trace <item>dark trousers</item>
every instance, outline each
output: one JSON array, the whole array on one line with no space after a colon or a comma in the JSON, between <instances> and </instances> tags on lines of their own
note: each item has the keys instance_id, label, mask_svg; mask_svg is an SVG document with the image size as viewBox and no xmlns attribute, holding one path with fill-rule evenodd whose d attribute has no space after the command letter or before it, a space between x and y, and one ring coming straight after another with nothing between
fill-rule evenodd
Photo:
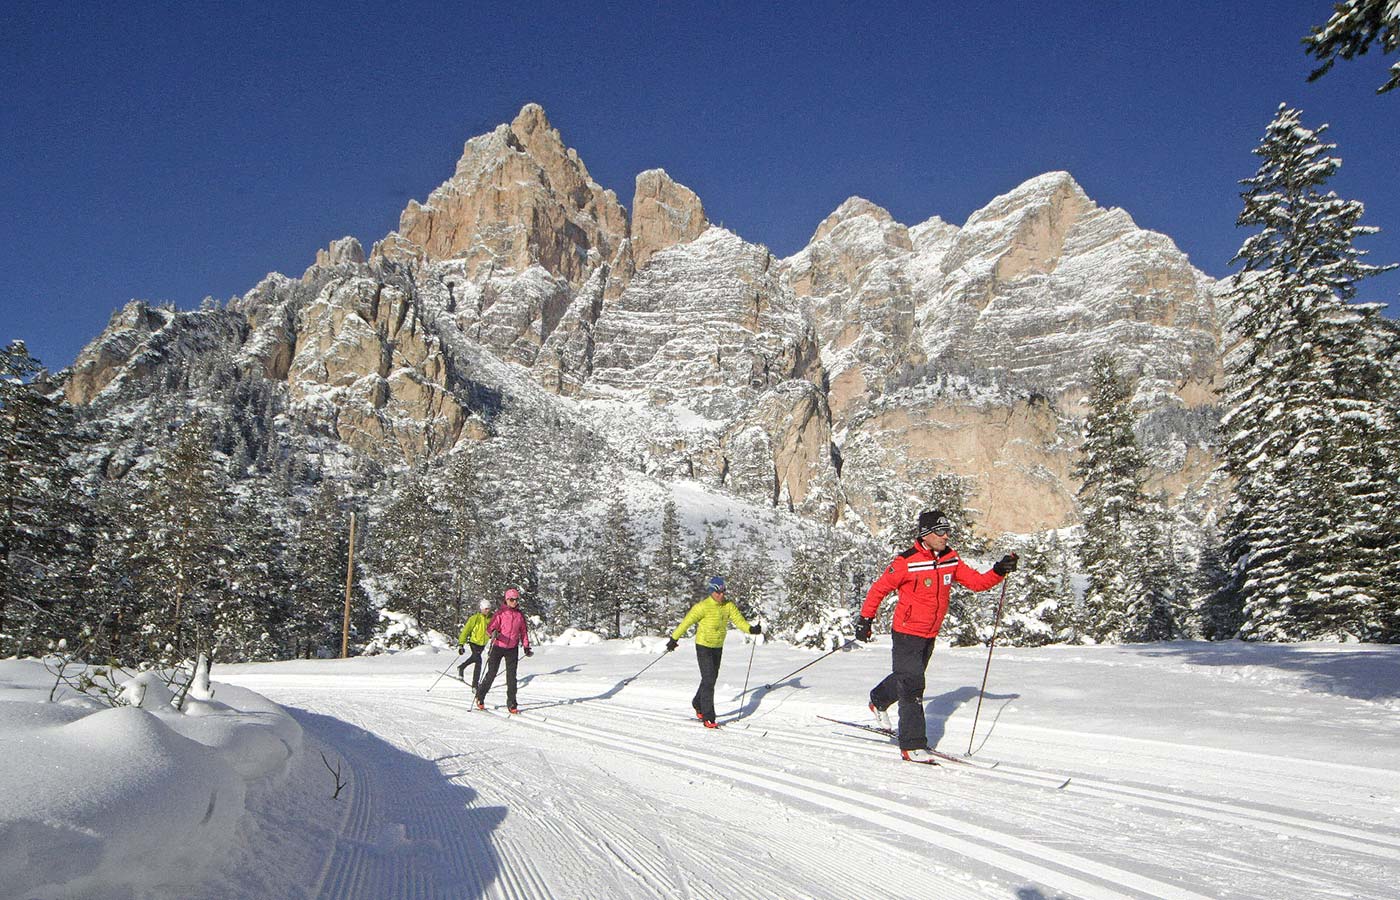
<instances>
[{"instance_id":1,"label":"dark trousers","mask_svg":"<svg viewBox=\"0 0 1400 900\"><path fill-rule=\"evenodd\" d=\"M482 665L482 652L485 645L478 645L468 642L466 646L470 648L469 655L462 661L457 670L459 679L464 679L464 671L469 664L473 666L473 677L471 683L474 692L477 688L479 683Z\"/></svg>"},{"instance_id":2,"label":"dark trousers","mask_svg":"<svg viewBox=\"0 0 1400 900\"><path fill-rule=\"evenodd\" d=\"M516 677L519 653L519 647L505 648L493 644L490 648L486 673L477 690L477 700L483 703L497 674L502 658L506 664L507 704L508 708L516 708L517 681Z\"/></svg>"},{"instance_id":3,"label":"dark trousers","mask_svg":"<svg viewBox=\"0 0 1400 900\"><path fill-rule=\"evenodd\" d=\"M714 722L716 718L714 703L714 690L722 658L723 647L711 648L696 643L696 652L701 678L699 687L692 701L692 705L707 722Z\"/></svg>"},{"instance_id":4,"label":"dark trousers","mask_svg":"<svg viewBox=\"0 0 1400 900\"><path fill-rule=\"evenodd\" d=\"M871 691L870 700L877 708L883 710L898 701L898 741L902 751L927 747L925 714L922 701L925 684L925 671L934 648L934 639L905 634L892 631L892 673Z\"/></svg>"}]
</instances>

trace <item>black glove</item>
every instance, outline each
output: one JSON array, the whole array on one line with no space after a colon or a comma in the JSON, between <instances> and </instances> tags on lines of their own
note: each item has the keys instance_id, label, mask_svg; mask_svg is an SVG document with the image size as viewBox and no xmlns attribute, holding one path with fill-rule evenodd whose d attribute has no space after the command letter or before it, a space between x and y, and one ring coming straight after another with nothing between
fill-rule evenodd
<instances>
[{"instance_id":1,"label":"black glove","mask_svg":"<svg viewBox=\"0 0 1400 900\"><path fill-rule=\"evenodd\" d=\"M458 655L464 655L464 646L459 643L457 650Z\"/></svg>"},{"instance_id":2,"label":"black glove","mask_svg":"<svg viewBox=\"0 0 1400 900\"><path fill-rule=\"evenodd\" d=\"M675 650L678 646L678 641L674 638L670 638L667 643L666 648L666 652L670 652Z\"/></svg>"},{"instance_id":3,"label":"black glove","mask_svg":"<svg viewBox=\"0 0 1400 900\"><path fill-rule=\"evenodd\" d=\"M529 657L533 655L533 651L529 648L525 648L524 653L525 657Z\"/></svg>"},{"instance_id":4,"label":"black glove","mask_svg":"<svg viewBox=\"0 0 1400 900\"><path fill-rule=\"evenodd\" d=\"M761 624L756 623L751 625L749 630L749 634L754 635L760 635L762 632L762 628Z\"/></svg>"},{"instance_id":5,"label":"black glove","mask_svg":"<svg viewBox=\"0 0 1400 900\"><path fill-rule=\"evenodd\" d=\"M874 638L872 634L874 619L862 616L857 618L856 638L863 642L869 642Z\"/></svg>"},{"instance_id":6,"label":"black glove","mask_svg":"<svg viewBox=\"0 0 1400 900\"><path fill-rule=\"evenodd\" d=\"M997 574L1003 577L1016 570L1018 563L1018 557L1014 552L1007 554L993 566L993 571Z\"/></svg>"}]
</instances>

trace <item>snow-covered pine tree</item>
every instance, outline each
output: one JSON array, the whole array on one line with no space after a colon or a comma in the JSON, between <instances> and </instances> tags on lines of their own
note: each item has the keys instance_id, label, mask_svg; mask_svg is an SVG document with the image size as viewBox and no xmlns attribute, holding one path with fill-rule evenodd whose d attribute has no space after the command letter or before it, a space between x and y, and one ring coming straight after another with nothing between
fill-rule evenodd
<instances>
[{"instance_id":1,"label":"snow-covered pine tree","mask_svg":"<svg viewBox=\"0 0 1400 900\"><path fill-rule=\"evenodd\" d=\"M727 585L727 598L736 604L748 620L752 621L770 612L767 601L775 595L777 590L773 561L766 542L761 533L756 533L750 540L744 541L737 547L728 566Z\"/></svg>"},{"instance_id":2,"label":"snow-covered pine tree","mask_svg":"<svg viewBox=\"0 0 1400 900\"><path fill-rule=\"evenodd\" d=\"M653 553L646 571L646 581L651 603L657 611L657 620L662 623L677 621L689 602L689 589L684 568L684 547L676 502L669 498L663 507L657 548Z\"/></svg>"},{"instance_id":3,"label":"snow-covered pine tree","mask_svg":"<svg viewBox=\"0 0 1400 900\"><path fill-rule=\"evenodd\" d=\"M344 618L344 595L349 557L349 510L342 508L342 501L331 482L323 481L304 514L299 518L287 553L287 566L290 578L286 625L283 637L284 653L306 658L339 654ZM354 590L352 618L364 620L367 604L361 591Z\"/></svg>"},{"instance_id":4,"label":"snow-covered pine tree","mask_svg":"<svg viewBox=\"0 0 1400 900\"><path fill-rule=\"evenodd\" d=\"M710 577L721 573L722 554L713 524L706 520L704 533L700 546L691 551L687 567L687 571L690 583L691 603L708 593L707 583Z\"/></svg>"},{"instance_id":5,"label":"snow-covered pine tree","mask_svg":"<svg viewBox=\"0 0 1400 900\"><path fill-rule=\"evenodd\" d=\"M1150 640L1162 634L1161 611L1169 601L1162 594L1172 587L1161 578L1162 536L1159 531L1160 513L1153 510L1143 491L1147 462L1137 438L1131 402L1134 392L1133 382L1121 373L1115 357L1100 353L1092 362L1089 403L1090 411L1085 423L1085 439L1074 472L1082 481L1078 494L1084 533L1081 554L1082 567L1088 578L1083 607L1090 635L1099 642Z\"/></svg>"},{"instance_id":6,"label":"snow-covered pine tree","mask_svg":"<svg viewBox=\"0 0 1400 900\"><path fill-rule=\"evenodd\" d=\"M372 566L387 596L386 608L412 613L421 629L452 630L454 609L453 588L454 561L451 557L447 511L429 488L425 468L414 468L404 473L389 502L366 529L367 543L373 550L367 554L366 564Z\"/></svg>"},{"instance_id":7,"label":"snow-covered pine tree","mask_svg":"<svg viewBox=\"0 0 1400 900\"><path fill-rule=\"evenodd\" d=\"M1226 557L1237 605L1243 610L1241 637L1270 640L1379 637L1389 560L1393 550L1396 466L1388 451L1395 427L1393 363L1378 355L1385 340L1376 305L1352 304L1360 280L1391 268L1365 264L1353 241L1378 229L1358 224L1365 207L1322 189L1341 164L1321 138L1327 126L1312 130L1302 125L1300 112L1282 103L1255 152L1263 160L1254 176L1246 180L1238 226L1261 228L1244 242L1236 257L1244 267L1233 279L1231 332L1236 342L1227 355L1222 428L1224 468L1234 481L1231 515L1226 525Z\"/></svg>"},{"instance_id":8,"label":"snow-covered pine tree","mask_svg":"<svg viewBox=\"0 0 1400 900\"><path fill-rule=\"evenodd\" d=\"M1236 636L1243 622L1242 615L1225 562L1225 552L1217 521L1213 512L1202 525L1201 549L1196 569L1191 578L1192 592L1196 597L1202 598L1193 613L1199 635L1208 640L1226 640Z\"/></svg>"},{"instance_id":9,"label":"snow-covered pine tree","mask_svg":"<svg viewBox=\"0 0 1400 900\"><path fill-rule=\"evenodd\" d=\"M851 606L842 595L842 583L838 567L834 563L830 548L804 541L795 550L784 582L785 600L774 624L775 634L798 646L821 648L829 646L834 636L851 630Z\"/></svg>"},{"instance_id":10,"label":"snow-covered pine tree","mask_svg":"<svg viewBox=\"0 0 1400 900\"><path fill-rule=\"evenodd\" d=\"M55 638L76 635L78 626L92 614L82 608L81 522L85 516L74 473L66 461L78 446L72 413L65 403L49 398L34 382L43 372L39 361L30 356L23 341L14 341L0 350L0 655L34 652Z\"/></svg>"},{"instance_id":11,"label":"snow-covered pine tree","mask_svg":"<svg viewBox=\"0 0 1400 900\"><path fill-rule=\"evenodd\" d=\"M595 588L595 600L603 612L609 637L617 638L638 628L647 633L656 631L663 624L662 611L650 602L642 584L639 541L629 522L628 507L619 495L608 505L602 530L601 541L594 554L603 574Z\"/></svg>"},{"instance_id":12,"label":"snow-covered pine tree","mask_svg":"<svg viewBox=\"0 0 1400 900\"><path fill-rule=\"evenodd\" d=\"M144 580L139 564L146 539L146 525L139 512L140 506L135 499L139 489L131 476L125 479L103 482L93 503L93 529L92 552L88 573L89 597L86 608L92 610L88 623L101 629L100 636L94 647L94 655L122 665L134 665L146 658L141 632L141 613L148 599L142 591Z\"/></svg>"},{"instance_id":13,"label":"snow-covered pine tree","mask_svg":"<svg viewBox=\"0 0 1400 900\"><path fill-rule=\"evenodd\" d=\"M283 498L275 497L266 480L253 478L240 485L243 494L236 503L231 524L231 544L235 548L230 567L230 592L215 601L211 612L212 636L209 659L221 662L276 659L282 648L278 633L287 620L289 579L286 567L286 533L277 523L286 510Z\"/></svg>"},{"instance_id":14,"label":"snow-covered pine tree","mask_svg":"<svg viewBox=\"0 0 1400 900\"><path fill-rule=\"evenodd\" d=\"M1059 568L1063 562L1055 532L1046 532L1035 535L1030 544L1014 548L1021 558L1016 575L1007 581L1006 605L1003 614L1000 642L1013 646L1042 646L1059 640L1057 622L1071 607L1074 597L1066 590L1067 582Z\"/></svg>"},{"instance_id":15,"label":"snow-covered pine tree","mask_svg":"<svg viewBox=\"0 0 1400 900\"><path fill-rule=\"evenodd\" d=\"M191 418L176 431L169 447L159 453L146 493L136 498L146 525L145 541L138 554L148 603L143 611L145 633L156 657L169 664L207 649L213 640L211 615L216 605L227 601L231 592L228 575L234 554L229 519L233 504L222 463L211 453L207 428L199 418Z\"/></svg>"},{"instance_id":16,"label":"snow-covered pine tree","mask_svg":"<svg viewBox=\"0 0 1400 900\"><path fill-rule=\"evenodd\" d=\"M1175 639L1181 635L1183 614L1180 608L1179 586L1181 578L1173 553L1172 535L1173 531L1172 515L1165 494L1146 497L1134 521L1133 545L1139 552L1131 561L1138 591L1126 618L1133 628L1125 639L1136 641L1158 641Z\"/></svg>"},{"instance_id":17,"label":"snow-covered pine tree","mask_svg":"<svg viewBox=\"0 0 1400 900\"><path fill-rule=\"evenodd\" d=\"M1339 58L1349 60L1367 53L1373 42L1379 41L1383 53L1387 54L1400 49L1400 3L1395 0L1344 0L1335 4L1332 16L1324 25L1313 27L1309 36L1303 40L1307 53L1323 63L1308 76L1309 81L1315 80L1328 72ZM1389 78L1376 91L1381 94L1400 86L1400 61L1391 66Z\"/></svg>"}]
</instances>

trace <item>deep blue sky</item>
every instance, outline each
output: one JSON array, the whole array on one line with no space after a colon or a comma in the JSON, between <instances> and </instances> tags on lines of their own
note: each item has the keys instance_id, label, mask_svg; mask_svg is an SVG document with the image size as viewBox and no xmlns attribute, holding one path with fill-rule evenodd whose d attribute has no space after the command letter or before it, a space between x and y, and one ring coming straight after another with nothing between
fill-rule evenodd
<instances>
[{"instance_id":1,"label":"deep blue sky","mask_svg":"<svg viewBox=\"0 0 1400 900\"><path fill-rule=\"evenodd\" d=\"M332 239L350 233L368 246L396 226L400 209L449 177L465 140L511 119L525 102L538 101L596 179L630 205L635 173L659 165L699 194L711 219L786 256L804 245L819 222L848 195L864 195L910 225L936 214L957 224L996 195L1045 170L1068 169L1099 204L1124 207L1141 226L1169 234L1207 274L1222 276L1240 242L1238 180L1254 172L1253 149L1281 100L1301 107L1308 125L1328 123L1344 163L1333 189L1368 206L1370 262L1400 262L1400 93L1374 94L1394 56L1345 61L1311 86L1299 39L1330 14L1329 0L1237 2L1084 2L750 5L597 4L32 3L9 0L0 7L0 246L7 283L0 293L0 342L20 337L53 369L67 364L130 297L194 307L208 294L223 299L247 291L269 270L298 275ZM1399 304L1400 273L1373 280L1363 298Z\"/></svg>"}]
</instances>

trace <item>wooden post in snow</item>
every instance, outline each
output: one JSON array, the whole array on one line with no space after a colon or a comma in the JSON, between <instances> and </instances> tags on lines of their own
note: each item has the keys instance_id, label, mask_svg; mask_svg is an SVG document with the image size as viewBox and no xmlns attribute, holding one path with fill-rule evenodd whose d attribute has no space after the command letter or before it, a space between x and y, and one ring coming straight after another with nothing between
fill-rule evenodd
<instances>
[{"instance_id":1,"label":"wooden post in snow","mask_svg":"<svg viewBox=\"0 0 1400 900\"><path fill-rule=\"evenodd\" d=\"M345 593L342 634L341 659L348 658L348 636L350 625L351 599L354 559L354 548L356 513L352 511L350 517L350 526L349 549Z\"/></svg>"}]
</instances>

